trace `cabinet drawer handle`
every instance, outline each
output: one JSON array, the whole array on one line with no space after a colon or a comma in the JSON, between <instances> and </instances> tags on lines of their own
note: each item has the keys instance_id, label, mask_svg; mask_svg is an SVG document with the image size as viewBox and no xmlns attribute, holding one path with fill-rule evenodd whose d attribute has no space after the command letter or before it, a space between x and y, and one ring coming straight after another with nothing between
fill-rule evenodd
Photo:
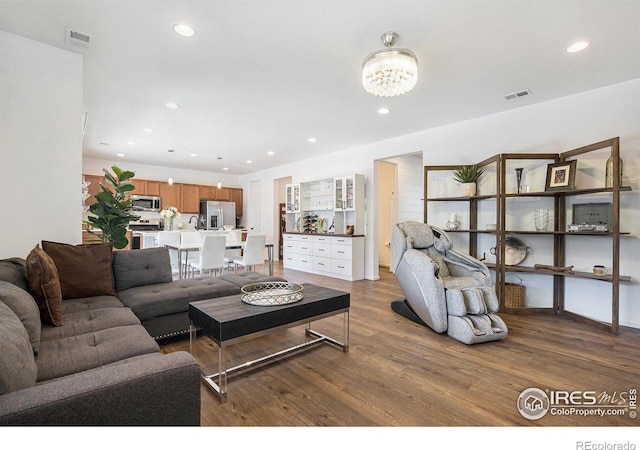
<instances>
[{"instance_id":1,"label":"cabinet drawer handle","mask_svg":"<svg viewBox=\"0 0 640 450\"><path fill-rule=\"evenodd\" d=\"M346 267L342 266L338 266L340 265L336 266L341 269L344 269Z\"/></svg>"},{"instance_id":2,"label":"cabinet drawer handle","mask_svg":"<svg viewBox=\"0 0 640 450\"><path fill-rule=\"evenodd\" d=\"M343 251L337 251L337 253L342 254L346 253Z\"/></svg>"},{"instance_id":3,"label":"cabinet drawer handle","mask_svg":"<svg viewBox=\"0 0 640 450\"><path fill-rule=\"evenodd\" d=\"M326 250L321 248L319 249L318 250L318 251L323 252Z\"/></svg>"},{"instance_id":4,"label":"cabinet drawer handle","mask_svg":"<svg viewBox=\"0 0 640 450\"><path fill-rule=\"evenodd\" d=\"M326 265L323 263L318 263L318 265L322 266Z\"/></svg>"}]
</instances>

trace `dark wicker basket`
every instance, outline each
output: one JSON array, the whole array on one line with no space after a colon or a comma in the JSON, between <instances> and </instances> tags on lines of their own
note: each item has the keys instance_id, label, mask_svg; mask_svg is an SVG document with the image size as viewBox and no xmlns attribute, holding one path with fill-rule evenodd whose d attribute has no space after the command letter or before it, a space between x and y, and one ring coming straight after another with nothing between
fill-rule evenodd
<instances>
[{"instance_id":1,"label":"dark wicker basket","mask_svg":"<svg viewBox=\"0 0 640 450\"><path fill-rule=\"evenodd\" d=\"M504 286L504 304L506 308L520 308L524 307L524 296L525 286L520 283L514 283L506 282Z\"/></svg>"}]
</instances>

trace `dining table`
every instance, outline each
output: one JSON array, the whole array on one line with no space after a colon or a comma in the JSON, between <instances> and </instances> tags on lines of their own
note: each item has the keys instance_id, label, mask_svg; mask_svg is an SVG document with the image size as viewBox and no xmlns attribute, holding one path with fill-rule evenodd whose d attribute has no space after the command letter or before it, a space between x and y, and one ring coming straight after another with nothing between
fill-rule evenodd
<instances>
[{"instance_id":1,"label":"dining table","mask_svg":"<svg viewBox=\"0 0 640 450\"><path fill-rule=\"evenodd\" d=\"M180 279L185 278L186 274L186 267L183 267L182 261L187 261L190 252L198 252L201 250L203 243L188 242L190 243L170 244L166 244L165 247L171 251L177 251L177 258L179 262L178 275ZM273 277L273 261L274 263L273 250L274 246L271 242L264 245L267 250L268 256L267 260L269 269L269 275ZM238 241L228 241L225 246L226 250L243 249L246 241L236 242Z\"/></svg>"}]
</instances>

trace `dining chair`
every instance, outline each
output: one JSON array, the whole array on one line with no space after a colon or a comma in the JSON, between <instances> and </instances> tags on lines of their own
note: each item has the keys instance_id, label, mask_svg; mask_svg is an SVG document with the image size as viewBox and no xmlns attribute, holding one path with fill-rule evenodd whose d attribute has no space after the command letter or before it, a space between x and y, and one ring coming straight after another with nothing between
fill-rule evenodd
<instances>
[{"instance_id":1,"label":"dining chair","mask_svg":"<svg viewBox=\"0 0 640 450\"><path fill-rule=\"evenodd\" d=\"M179 245L181 241L180 232L178 231L159 231L158 234L157 243L158 247L163 247L166 245ZM172 274L176 275L180 273L180 265L178 259L178 255L176 251L169 251L172 273Z\"/></svg>"},{"instance_id":2,"label":"dining chair","mask_svg":"<svg viewBox=\"0 0 640 450\"><path fill-rule=\"evenodd\" d=\"M189 231L185 232L180 232L180 240L181 244L193 244L196 246L200 246L203 241L203 236L197 231ZM199 251L190 250L184 258L182 262L183 267L186 273L186 270L192 262L197 262L199 259Z\"/></svg>"},{"instance_id":3,"label":"dining chair","mask_svg":"<svg viewBox=\"0 0 640 450\"><path fill-rule=\"evenodd\" d=\"M264 253L266 241L266 235L262 234L251 234L247 236L242 257L233 259L234 269L237 273L238 266L243 266L247 271L250 266L252 271L255 265L263 265L263 273L265 273L265 266Z\"/></svg>"},{"instance_id":4,"label":"dining chair","mask_svg":"<svg viewBox=\"0 0 640 450\"><path fill-rule=\"evenodd\" d=\"M226 265L224 254L225 252L226 236L222 235L205 235L201 249L198 256L198 260L190 263L189 266L192 276L193 276L197 270L202 277L205 270L208 271L210 275L218 270L222 273L222 272Z\"/></svg>"}]
</instances>

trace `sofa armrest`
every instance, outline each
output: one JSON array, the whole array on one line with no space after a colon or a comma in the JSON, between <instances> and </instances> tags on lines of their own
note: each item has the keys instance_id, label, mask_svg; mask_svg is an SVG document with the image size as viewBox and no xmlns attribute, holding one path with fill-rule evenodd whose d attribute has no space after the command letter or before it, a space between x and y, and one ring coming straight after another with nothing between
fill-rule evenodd
<instances>
[{"instance_id":1,"label":"sofa armrest","mask_svg":"<svg viewBox=\"0 0 640 450\"><path fill-rule=\"evenodd\" d=\"M55 380L3 395L0 399L0 424L13 425L177 425L200 425L200 366L188 352L177 352L167 354L155 353Z\"/></svg>"}]
</instances>

